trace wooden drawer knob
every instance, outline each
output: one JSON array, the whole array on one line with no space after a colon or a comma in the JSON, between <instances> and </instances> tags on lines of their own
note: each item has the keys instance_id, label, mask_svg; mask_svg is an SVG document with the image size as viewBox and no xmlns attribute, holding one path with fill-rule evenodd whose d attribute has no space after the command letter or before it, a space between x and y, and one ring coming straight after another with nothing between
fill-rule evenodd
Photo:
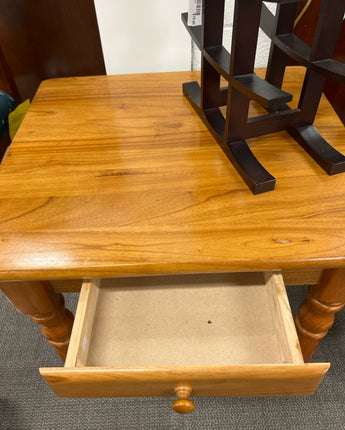
<instances>
[{"instance_id":1,"label":"wooden drawer knob","mask_svg":"<svg viewBox=\"0 0 345 430\"><path fill-rule=\"evenodd\" d=\"M186 414L192 412L195 408L195 407L194 403L190 400L189 401L189 397L192 391L191 387L187 385L179 385L175 387L175 392L178 398L173 404L172 407L174 411L182 414Z\"/></svg>"}]
</instances>

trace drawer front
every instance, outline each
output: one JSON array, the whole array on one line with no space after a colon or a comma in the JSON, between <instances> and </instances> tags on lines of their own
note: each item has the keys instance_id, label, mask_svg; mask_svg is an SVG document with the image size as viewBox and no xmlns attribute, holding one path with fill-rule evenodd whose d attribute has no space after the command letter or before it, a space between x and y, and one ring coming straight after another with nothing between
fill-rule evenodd
<instances>
[{"instance_id":1,"label":"drawer front","mask_svg":"<svg viewBox=\"0 0 345 430\"><path fill-rule=\"evenodd\" d=\"M328 368L328 364L313 364L291 365L287 364L279 365L254 365L226 366L182 368L178 367L160 368L131 368L127 369L105 368L40 368L41 374L56 394L63 397L111 397L174 396L175 385L184 384L190 385L192 389L192 396L229 396L274 395L308 395L314 393Z\"/></svg>"}]
</instances>

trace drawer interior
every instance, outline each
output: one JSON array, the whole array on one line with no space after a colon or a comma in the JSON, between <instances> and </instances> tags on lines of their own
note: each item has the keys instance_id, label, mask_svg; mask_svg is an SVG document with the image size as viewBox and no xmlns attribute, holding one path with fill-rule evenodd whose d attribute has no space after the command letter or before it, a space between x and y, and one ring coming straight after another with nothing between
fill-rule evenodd
<instances>
[{"instance_id":1,"label":"drawer interior","mask_svg":"<svg viewBox=\"0 0 345 430\"><path fill-rule=\"evenodd\" d=\"M84 281L65 367L96 367L205 366L260 364L299 364L303 363L295 328L281 275L276 273L244 273L230 274L217 274L182 275L108 279Z\"/></svg>"}]
</instances>

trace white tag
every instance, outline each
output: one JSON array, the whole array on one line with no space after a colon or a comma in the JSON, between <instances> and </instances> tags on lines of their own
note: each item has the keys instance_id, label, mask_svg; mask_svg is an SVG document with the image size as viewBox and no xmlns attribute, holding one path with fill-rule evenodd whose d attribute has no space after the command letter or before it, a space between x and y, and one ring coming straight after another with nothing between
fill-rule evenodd
<instances>
[{"instance_id":1,"label":"white tag","mask_svg":"<svg viewBox=\"0 0 345 430\"><path fill-rule=\"evenodd\" d=\"M189 0L188 22L188 26L200 26L202 23L202 0Z\"/></svg>"}]
</instances>

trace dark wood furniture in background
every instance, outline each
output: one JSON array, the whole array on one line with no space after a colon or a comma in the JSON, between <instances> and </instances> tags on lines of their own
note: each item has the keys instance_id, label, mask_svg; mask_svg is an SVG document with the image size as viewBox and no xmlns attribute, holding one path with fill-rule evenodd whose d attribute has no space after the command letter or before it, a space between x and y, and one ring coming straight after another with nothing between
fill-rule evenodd
<instances>
[{"instance_id":1,"label":"dark wood furniture in background","mask_svg":"<svg viewBox=\"0 0 345 430\"><path fill-rule=\"evenodd\" d=\"M10 93L19 101L33 97L41 81L48 78L106 74L96 14L93 0L22 0L0 0L0 65L0 88Z\"/></svg>"},{"instance_id":2,"label":"dark wood furniture in background","mask_svg":"<svg viewBox=\"0 0 345 430\"><path fill-rule=\"evenodd\" d=\"M310 46L312 44L317 22L317 18L319 14L323 0L313 0L301 19L296 25L294 33ZM325 85L324 92L343 123L345 124L345 85L339 82L327 80ZM345 20L343 23L335 52L334 59L345 63ZM299 4L299 12L301 11L307 2L305 1Z\"/></svg>"},{"instance_id":3,"label":"dark wood furniture in background","mask_svg":"<svg viewBox=\"0 0 345 430\"><path fill-rule=\"evenodd\" d=\"M94 0L0 0L0 89L10 93L19 103L27 98L32 99L41 81L49 78L92 75L102 75L106 73L94 3ZM0 143L0 162L10 142L10 138L7 132Z\"/></svg>"}]
</instances>

